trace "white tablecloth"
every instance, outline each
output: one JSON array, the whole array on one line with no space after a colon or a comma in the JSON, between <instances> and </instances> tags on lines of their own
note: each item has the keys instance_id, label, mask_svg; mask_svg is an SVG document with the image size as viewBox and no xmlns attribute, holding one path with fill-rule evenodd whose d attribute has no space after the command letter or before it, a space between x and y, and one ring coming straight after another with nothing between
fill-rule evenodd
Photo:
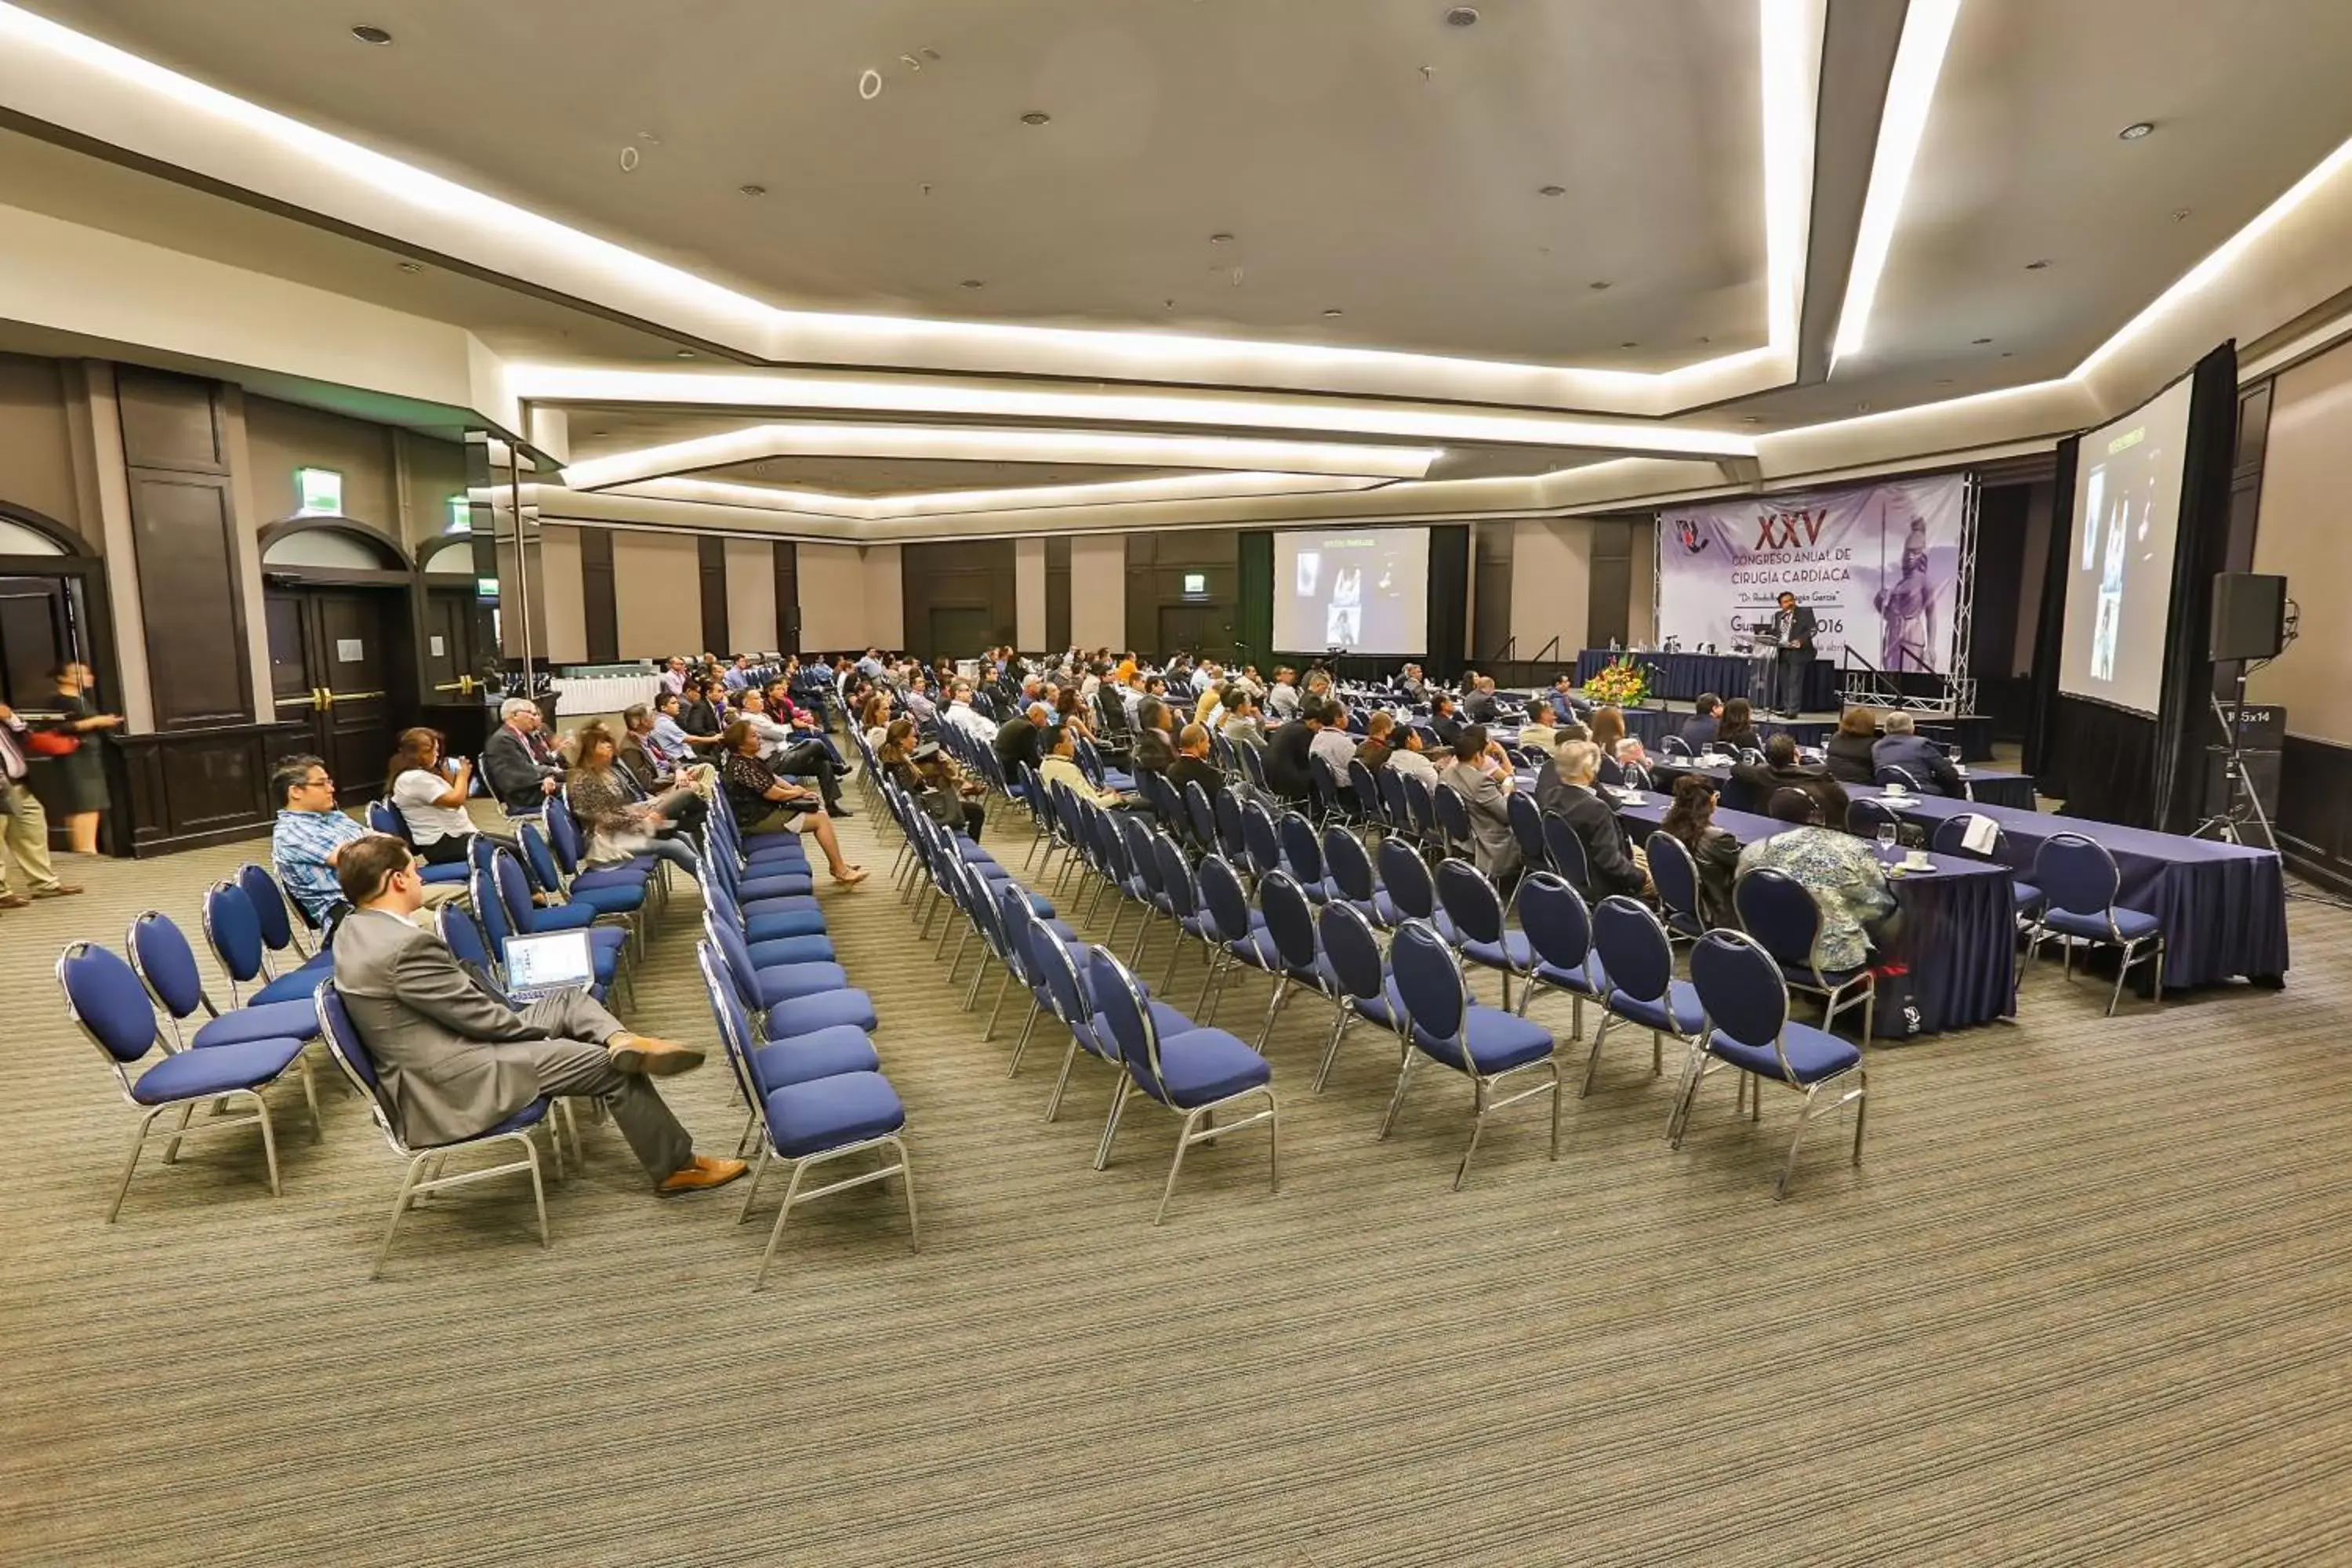
<instances>
[{"instance_id":1,"label":"white tablecloth","mask_svg":"<svg viewBox=\"0 0 2352 1568\"><path fill-rule=\"evenodd\" d=\"M652 705L660 689L658 676L650 672L639 675L554 678L552 683L558 695L558 723L581 715L619 712L635 704Z\"/></svg>"}]
</instances>

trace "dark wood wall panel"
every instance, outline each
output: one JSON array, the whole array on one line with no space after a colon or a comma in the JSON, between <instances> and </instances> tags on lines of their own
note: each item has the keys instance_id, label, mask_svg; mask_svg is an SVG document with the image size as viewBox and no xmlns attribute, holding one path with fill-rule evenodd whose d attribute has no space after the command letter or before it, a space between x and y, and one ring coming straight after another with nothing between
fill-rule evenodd
<instances>
[{"instance_id":1,"label":"dark wood wall panel","mask_svg":"<svg viewBox=\"0 0 2352 1568\"><path fill-rule=\"evenodd\" d=\"M130 854L143 857L266 835L274 821L276 803L268 798L268 778L279 758L307 750L310 733L308 725L272 723L114 738L109 746L124 774L114 798L131 803Z\"/></svg>"},{"instance_id":2,"label":"dark wood wall panel","mask_svg":"<svg viewBox=\"0 0 2352 1568\"><path fill-rule=\"evenodd\" d=\"M614 562L614 542L611 531L596 528L577 529L583 595L583 621L586 659L593 664L618 660L617 605Z\"/></svg>"},{"instance_id":3,"label":"dark wood wall panel","mask_svg":"<svg viewBox=\"0 0 2352 1568\"><path fill-rule=\"evenodd\" d=\"M2290 735L2283 744L2274 826L2279 848L2291 869L2344 891L2352 891L2352 748Z\"/></svg>"},{"instance_id":4,"label":"dark wood wall panel","mask_svg":"<svg viewBox=\"0 0 2352 1568\"><path fill-rule=\"evenodd\" d=\"M906 646L924 657L971 658L989 646L1013 644L1017 635L1017 566L1013 541L1000 539L907 544L902 552L902 604Z\"/></svg>"},{"instance_id":5,"label":"dark wood wall panel","mask_svg":"<svg viewBox=\"0 0 2352 1568\"><path fill-rule=\"evenodd\" d=\"M1127 535L1127 642L1131 648L1162 658L1177 651L1192 652L1223 661L1234 657L1239 583L1240 530L1207 529L1160 532L1137 532ZM1189 597L1183 590L1187 573L1206 574L1206 595Z\"/></svg>"},{"instance_id":6,"label":"dark wood wall panel","mask_svg":"<svg viewBox=\"0 0 2352 1568\"><path fill-rule=\"evenodd\" d=\"M216 384L125 367L117 381L135 552L142 593L141 614L157 727L161 731L208 728L251 720L252 696L246 640L246 612L235 551L236 524L222 431L221 393Z\"/></svg>"},{"instance_id":7,"label":"dark wood wall panel","mask_svg":"<svg viewBox=\"0 0 2352 1568\"><path fill-rule=\"evenodd\" d=\"M1052 536L1045 542L1045 638L1047 651L1060 651L1071 646L1071 595L1070 540L1068 536Z\"/></svg>"},{"instance_id":8,"label":"dark wood wall panel","mask_svg":"<svg viewBox=\"0 0 2352 1568\"><path fill-rule=\"evenodd\" d=\"M1516 647L1511 624L1516 524L1508 521L1473 524L1474 594L1472 647L1476 660L1523 659L1533 657L1535 649Z\"/></svg>"},{"instance_id":9,"label":"dark wood wall panel","mask_svg":"<svg viewBox=\"0 0 2352 1568\"><path fill-rule=\"evenodd\" d=\"M1597 519L1593 524L1588 583L1588 617L1586 645L1606 647L1612 640L1623 645L1630 637L1633 536L1633 526L1618 519ZM1579 650L1561 647L1544 657L1572 664ZM1536 658L1538 648L1514 650L1518 658Z\"/></svg>"},{"instance_id":10,"label":"dark wood wall panel","mask_svg":"<svg viewBox=\"0 0 2352 1568\"><path fill-rule=\"evenodd\" d=\"M729 615L727 586L726 541L720 536L704 535L697 538L702 648L724 656L734 651Z\"/></svg>"},{"instance_id":11,"label":"dark wood wall panel","mask_svg":"<svg viewBox=\"0 0 2352 1568\"><path fill-rule=\"evenodd\" d=\"M776 615L780 649L788 652L800 652L801 613L797 573L796 543L789 541L778 541L772 544Z\"/></svg>"}]
</instances>

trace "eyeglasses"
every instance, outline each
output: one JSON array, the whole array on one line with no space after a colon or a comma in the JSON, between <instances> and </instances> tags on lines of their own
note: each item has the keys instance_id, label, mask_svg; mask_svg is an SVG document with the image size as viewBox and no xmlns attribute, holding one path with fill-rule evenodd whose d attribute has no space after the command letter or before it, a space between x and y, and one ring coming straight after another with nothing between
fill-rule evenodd
<instances>
[{"instance_id":1,"label":"eyeglasses","mask_svg":"<svg viewBox=\"0 0 2352 1568\"><path fill-rule=\"evenodd\" d=\"M307 778L303 781L303 787L310 788L330 787L333 783L331 776L323 773L316 777Z\"/></svg>"}]
</instances>

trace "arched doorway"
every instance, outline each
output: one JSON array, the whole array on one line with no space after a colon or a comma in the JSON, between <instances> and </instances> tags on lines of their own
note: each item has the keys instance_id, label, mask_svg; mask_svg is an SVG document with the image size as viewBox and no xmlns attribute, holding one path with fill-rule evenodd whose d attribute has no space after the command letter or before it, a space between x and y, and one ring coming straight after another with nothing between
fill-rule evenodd
<instances>
[{"instance_id":1,"label":"arched doorway","mask_svg":"<svg viewBox=\"0 0 2352 1568\"><path fill-rule=\"evenodd\" d=\"M309 724L311 750L326 761L346 804L378 795L396 731L418 706L414 626L410 604L414 579L404 556L391 542L351 519L294 519L264 530L261 540L272 697L278 720Z\"/></svg>"}]
</instances>

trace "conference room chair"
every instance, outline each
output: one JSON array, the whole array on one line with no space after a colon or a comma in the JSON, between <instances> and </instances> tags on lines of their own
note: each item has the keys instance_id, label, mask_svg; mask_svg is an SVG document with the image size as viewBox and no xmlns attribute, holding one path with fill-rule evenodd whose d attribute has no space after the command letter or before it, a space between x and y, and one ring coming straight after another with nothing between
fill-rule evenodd
<instances>
[{"instance_id":1,"label":"conference room chair","mask_svg":"<svg viewBox=\"0 0 2352 1568\"><path fill-rule=\"evenodd\" d=\"M632 937L627 929L594 925L599 912L588 905L560 904L543 907L534 903L530 885L517 859L500 847L490 851L488 875L477 871L471 884L473 900L478 912L489 899L498 902L506 931L494 933L502 958L507 933L534 934L568 930L588 931L595 980L610 986L622 975L621 951ZM633 980L628 986L632 1002L635 995Z\"/></svg>"},{"instance_id":2,"label":"conference room chair","mask_svg":"<svg viewBox=\"0 0 2352 1568\"><path fill-rule=\"evenodd\" d=\"M1374 776L1382 805L1383 841L1389 837L1402 837L1409 840L1418 840L1419 831L1404 785L1402 775L1392 765L1377 771Z\"/></svg>"},{"instance_id":3,"label":"conference room chair","mask_svg":"<svg viewBox=\"0 0 2352 1568\"><path fill-rule=\"evenodd\" d=\"M1505 795L1507 816L1526 868L1538 869L1550 866L1549 851L1544 837L1541 813L1528 791L1515 789Z\"/></svg>"},{"instance_id":4,"label":"conference room chair","mask_svg":"<svg viewBox=\"0 0 2352 1568\"><path fill-rule=\"evenodd\" d=\"M540 823L520 824L518 837L522 868L541 909L583 908L592 910L595 919L612 919L630 937L633 952L641 958L645 948L644 911L648 896L648 878L640 876L593 888L576 889L567 884Z\"/></svg>"},{"instance_id":5,"label":"conference room chair","mask_svg":"<svg viewBox=\"0 0 2352 1568\"><path fill-rule=\"evenodd\" d=\"M1240 759L1242 774L1251 785L1259 790L1267 789L1262 749L1256 745L1242 744L1235 748Z\"/></svg>"},{"instance_id":6,"label":"conference room chair","mask_svg":"<svg viewBox=\"0 0 2352 1568\"><path fill-rule=\"evenodd\" d=\"M1286 868L1280 829L1275 815L1263 802L1253 800L1244 803L1242 808L1242 825L1245 853L1245 865L1254 877L1262 877L1271 871Z\"/></svg>"},{"instance_id":7,"label":"conference room chair","mask_svg":"<svg viewBox=\"0 0 2352 1568\"><path fill-rule=\"evenodd\" d=\"M1521 988L1517 1009L1524 1016L1537 995L1547 990L1565 992L1570 998L1570 1039L1581 1038L1583 1001L1603 1001L1607 981L1591 942L1591 915L1581 895L1561 877L1550 871L1532 871L1523 878L1517 892L1517 913L1535 960Z\"/></svg>"},{"instance_id":8,"label":"conference room chair","mask_svg":"<svg viewBox=\"0 0 2352 1568\"><path fill-rule=\"evenodd\" d=\"M1688 742L1679 733L1667 733L1661 738L1658 750L1664 757L1688 759L1696 755Z\"/></svg>"},{"instance_id":9,"label":"conference room chair","mask_svg":"<svg viewBox=\"0 0 2352 1568\"><path fill-rule=\"evenodd\" d=\"M1937 826L1930 846L1937 852L2003 866L2014 866L2006 833L1991 819L1970 812L1945 819ZM2030 926L2033 915L2042 908L2045 899L2041 889L2030 881L2011 874L2012 909L2021 923ZM1967 842L1971 826L1979 821L1986 822L1991 837L1985 851L1971 850Z\"/></svg>"},{"instance_id":10,"label":"conference room chair","mask_svg":"<svg viewBox=\"0 0 2352 1568\"><path fill-rule=\"evenodd\" d=\"M1434 881L1426 862L1413 847L1403 841L1392 838L1383 840L1374 853L1382 886L1398 925L1408 920L1435 921L1439 910Z\"/></svg>"},{"instance_id":11,"label":"conference room chair","mask_svg":"<svg viewBox=\"0 0 2352 1568\"><path fill-rule=\"evenodd\" d=\"M1597 961L1603 1016L1593 1039L1580 1097L1590 1096L1604 1043L1613 1025L1622 1021L1648 1030L1653 1037L1653 1077L1663 1076L1663 1037L1669 1034L1685 1042L1697 1034L1704 1021L1703 1009L1692 984L1674 977L1674 953L1664 926L1652 909L1629 895L1612 895L1591 910L1591 953L1586 973Z\"/></svg>"},{"instance_id":12,"label":"conference room chair","mask_svg":"<svg viewBox=\"0 0 2352 1568\"><path fill-rule=\"evenodd\" d=\"M1205 1026L1162 1034L1141 985L1114 954L1098 945L1091 951L1087 977L1099 1027L1118 1047L1126 1069L1114 1100L1096 1168L1106 1168L1126 1106L1139 1095L1183 1118L1177 1145L1152 1224L1161 1224L1188 1150L1196 1142L1224 1138L1262 1123L1269 1128L1270 1189L1279 1192L1279 1111L1271 1066L1263 1056L1229 1032ZM1219 1113L1246 1105L1256 1107L1236 1121L1219 1121Z\"/></svg>"},{"instance_id":13,"label":"conference room chair","mask_svg":"<svg viewBox=\"0 0 2352 1568\"><path fill-rule=\"evenodd\" d=\"M1862 1009L1862 1038L1869 1039L1874 1019L1874 975L1867 962L1851 969L1824 971L1814 956L1822 921L1820 907L1811 892L1787 873L1767 867L1742 872L1734 884L1734 906L1740 924L1780 965L1784 977L1793 989L1823 998L1822 1027L1833 1027L1838 1013L1859 1005Z\"/></svg>"},{"instance_id":14,"label":"conference room chair","mask_svg":"<svg viewBox=\"0 0 2352 1568\"><path fill-rule=\"evenodd\" d=\"M310 927L306 917L298 924L291 903L270 868L248 861L237 867L232 876L252 903L273 975L281 960L298 968L314 955L303 934Z\"/></svg>"},{"instance_id":15,"label":"conference room chair","mask_svg":"<svg viewBox=\"0 0 2352 1568\"><path fill-rule=\"evenodd\" d=\"M1331 900L1350 903L1381 930L1391 929L1404 918L1379 885L1371 857L1355 831L1343 825L1334 825L1322 835L1321 850Z\"/></svg>"},{"instance_id":16,"label":"conference room chair","mask_svg":"<svg viewBox=\"0 0 2352 1568\"><path fill-rule=\"evenodd\" d=\"M1152 916L1158 914L1174 922L1179 913L1161 882L1155 841L1160 836L1133 814L1120 814L1113 822L1128 879L1123 884L1140 917L1133 946L1126 961L1131 965L1139 963L1151 931ZM1125 906L1114 912L1113 931Z\"/></svg>"},{"instance_id":17,"label":"conference room chair","mask_svg":"<svg viewBox=\"0 0 2352 1568\"><path fill-rule=\"evenodd\" d=\"M330 980L320 984L313 1005L330 1051L351 1083L370 1104L373 1121L394 1154L406 1163L392 1214L370 1269L369 1280L378 1279L404 1216L433 1194L522 1171L530 1175L541 1249L551 1247L537 1145L530 1133L545 1124L561 1174L561 1144L550 1118L551 1101L541 1097L484 1133L441 1145L411 1145L400 1134L397 1116L386 1097L376 1064L351 1019L345 1003ZM520 1158L447 1175L446 1166L453 1153L515 1144L522 1150Z\"/></svg>"},{"instance_id":18,"label":"conference room chair","mask_svg":"<svg viewBox=\"0 0 2352 1568\"><path fill-rule=\"evenodd\" d=\"M1519 1015L1475 1004L1450 947L1432 925L1412 921L1396 931L1388 953L1396 992L1406 1018L1406 1042L1397 1081L1378 1134L1387 1139L1402 1105L1415 1061L1424 1057L1469 1079L1474 1090L1474 1132L1455 1173L1453 1188L1461 1189L1489 1116L1538 1095L1550 1095L1549 1158L1558 1160L1560 1097L1555 1038L1550 1031ZM1500 1092L1517 1074L1542 1072L1543 1080L1514 1093Z\"/></svg>"},{"instance_id":19,"label":"conference room chair","mask_svg":"<svg viewBox=\"0 0 2352 1568\"><path fill-rule=\"evenodd\" d=\"M590 868L584 864L588 847L564 793L550 797L541 826L566 888L580 890L611 887L646 886L655 895L666 894L670 861L651 854L641 853L608 866ZM616 775L634 784L634 775L620 768Z\"/></svg>"},{"instance_id":20,"label":"conference room chair","mask_svg":"<svg viewBox=\"0 0 2352 1568\"><path fill-rule=\"evenodd\" d=\"M415 851L416 847L404 816L390 801L379 799L365 803L364 816L371 831L397 838ZM419 863L417 868L423 880L430 886L466 881L467 872L464 862L453 861L436 865Z\"/></svg>"},{"instance_id":21,"label":"conference room chair","mask_svg":"<svg viewBox=\"0 0 2352 1568\"><path fill-rule=\"evenodd\" d=\"M1353 902L1335 901L1324 906L1316 918L1325 963L1335 984L1332 994L1337 1014L1310 1090L1319 1096L1335 1062L1348 1027L1358 1018L1368 1019L1389 1030L1401 1053L1403 1049L1404 1010L1371 920Z\"/></svg>"},{"instance_id":22,"label":"conference room chair","mask_svg":"<svg viewBox=\"0 0 2352 1568\"><path fill-rule=\"evenodd\" d=\"M1567 818L1556 812L1541 813L1540 824L1546 854L1544 859L1553 871L1564 878L1581 894L1590 899L1592 891L1589 860L1582 842Z\"/></svg>"},{"instance_id":23,"label":"conference room chair","mask_svg":"<svg viewBox=\"0 0 2352 1568\"><path fill-rule=\"evenodd\" d=\"M1466 799L1460 791L1442 785L1432 792L1436 819L1440 829L1438 844L1443 858L1466 858L1475 853L1475 835Z\"/></svg>"},{"instance_id":24,"label":"conference room chair","mask_svg":"<svg viewBox=\"0 0 2352 1568\"><path fill-rule=\"evenodd\" d=\"M1378 773L1360 760L1351 758L1348 766L1349 783L1359 817L1368 827L1383 834L1391 830L1388 799Z\"/></svg>"},{"instance_id":25,"label":"conference room chair","mask_svg":"<svg viewBox=\"0 0 2352 1568\"><path fill-rule=\"evenodd\" d=\"M1438 865L1434 879L1441 909L1433 925L1465 960L1501 974L1503 1009L1511 1009L1511 980L1532 971L1534 952L1524 931L1508 929L1503 901L1491 881L1466 859L1448 858Z\"/></svg>"},{"instance_id":26,"label":"conference room chair","mask_svg":"<svg viewBox=\"0 0 2352 1568\"><path fill-rule=\"evenodd\" d=\"M332 967L331 955L324 952L279 976L269 966L260 917L241 884L234 879L223 879L206 889L201 908L201 924L208 945L227 981L231 1006L305 1000ZM240 994L247 985L254 989L249 999Z\"/></svg>"},{"instance_id":27,"label":"conference room chair","mask_svg":"<svg viewBox=\"0 0 2352 1568\"><path fill-rule=\"evenodd\" d=\"M2076 833L2060 833L2045 840L2035 856L2032 882L2043 894L2043 906L2036 921L2029 958L2037 955L2042 940L2059 940L2067 980L2073 980L2072 956L2075 945L2116 948L2120 958L2116 985L2105 1015L2113 1017L2133 964L2153 960L2153 999L2161 1004L2166 938L2157 915L2117 904L2122 875L2111 853L2099 842Z\"/></svg>"},{"instance_id":28,"label":"conference room chair","mask_svg":"<svg viewBox=\"0 0 2352 1568\"><path fill-rule=\"evenodd\" d=\"M1263 1053L1281 1007L1294 992L1304 991L1339 1006L1339 985L1323 956L1318 938L1314 905L1296 877L1277 870L1260 879L1258 889L1259 907L1265 920L1264 935L1274 949L1276 985L1255 1047Z\"/></svg>"},{"instance_id":29,"label":"conference room chair","mask_svg":"<svg viewBox=\"0 0 2352 1568\"><path fill-rule=\"evenodd\" d=\"M1905 826L1902 818L1880 798L1872 796L1859 796L1850 799L1847 816L1847 827L1850 832L1865 838L1876 838L1882 826L1890 826L1895 829L1899 841Z\"/></svg>"},{"instance_id":30,"label":"conference room chair","mask_svg":"<svg viewBox=\"0 0 2352 1568\"><path fill-rule=\"evenodd\" d=\"M1446 853L1447 835L1440 818L1435 795L1441 792L1418 775L1404 775L1400 781L1416 839L1426 850ZM1466 808L1463 818L1466 823Z\"/></svg>"},{"instance_id":31,"label":"conference room chair","mask_svg":"<svg viewBox=\"0 0 2352 1568\"><path fill-rule=\"evenodd\" d=\"M1788 787L1774 790L1766 804L1766 814L1784 822L1791 819L1782 815L1784 808L1793 809L1798 802L1801 802L1807 814L1803 820L1812 826L1822 826L1823 818L1819 798L1808 791Z\"/></svg>"},{"instance_id":32,"label":"conference room chair","mask_svg":"<svg viewBox=\"0 0 2352 1568\"><path fill-rule=\"evenodd\" d=\"M1707 927L1700 912L1698 870L1687 847L1675 836L1657 829L1645 839L1646 859L1670 941L1687 942L1703 935Z\"/></svg>"},{"instance_id":33,"label":"conference room chair","mask_svg":"<svg viewBox=\"0 0 2352 1568\"><path fill-rule=\"evenodd\" d=\"M1215 834L1212 852L1220 854L1232 864L1244 865L1247 864L1247 847L1242 803L1234 792L1228 790L1218 793L1211 804L1215 818Z\"/></svg>"},{"instance_id":34,"label":"conference room chair","mask_svg":"<svg viewBox=\"0 0 2352 1568\"><path fill-rule=\"evenodd\" d=\"M1915 795L1923 793L1921 783L1910 771L1898 765L1890 764L1875 768L1873 781L1881 787L1893 784L1898 784Z\"/></svg>"},{"instance_id":35,"label":"conference room chair","mask_svg":"<svg viewBox=\"0 0 2352 1568\"><path fill-rule=\"evenodd\" d=\"M115 1222L146 1145L159 1137L165 1140L164 1163L175 1163L182 1141L257 1125L261 1133L271 1195L282 1194L272 1121L263 1092L293 1068L299 1071L316 1137L323 1137L314 1090L304 1053L311 1030L189 1047L165 1037L141 978L122 957L99 944L77 941L65 946L54 969L68 1016L106 1061L126 1102L141 1113L116 1190L106 1212L106 1224ZM213 1103L248 1101L254 1109L248 1116L221 1116ZM178 1119L163 1132L155 1131L156 1118L176 1111ZM158 1058L134 1078L131 1069L152 1057Z\"/></svg>"},{"instance_id":36,"label":"conference room chair","mask_svg":"<svg viewBox=\"0 0 2352 1568\"><path fill-rule=\"evenodd\" d=\"M1029 965L1038 984L1045 1006L1070 1035L1045 1114L1046 1122L1055 1121L1079 1055L1083 1054L1107 1064L1124 1079L1125 1064L1117 1044L1095 1027L1095 1013L1078 967L1088 951L1058 942L1030 916L1017 930ZM1093 1157L1093 1168L1101 1169L1109 1125L1108 1106Z\"/></svg>"},{"instance_id":37,"label":"conference room chair","mask_svg":"<svg viewBox=\"0 0 2352 1568\"><path fill-rule=\"evenodd\" d=\"M1764 1084L1778 1084L1801 1095L1804 1101L1773 1192L1777 1201L1787 1197L1804 1133L1815 1119L1852 1104L1855 1109L1852 1163L1860 1166L1865 1129L1867 1080L1862 1047L1826 1031L1790 1019L1789 990L1780 963L1762 943L1745 932L1716 929L1703 937L1691 952L1690 972L1705 1009L1705 1026L1695 1039L1670 1123L1670 1147L1681 1149L1697 1092L1707 1072L1727 1066L1745 1075L1752 1121L1759 1121Z\"/></svg>"},{"instance_id":38,"label":"conference room chair","mask_svg":"<svg viewBox=\"0 0 2352 1568\"><path fill-rule=\"evenodd\" d=\"M764 1037L755 1027L717 945L707 940L697 943L696 962L736 1087L747 1109L746 1125L736 1148L740 1158L761 1131L766 1096L776 1089L846 1073L880 1071L880 1058L866 1032L852 1024L834 1025L783 1037Z\"/></svg>"},{"instance_id":39,"label":"conference room chair","mask_svg":"<svg viewBox=\"0 0 2352 1568\"><path fill-rule=\"evenodd\" d=\"M1286 811L1276 825L1281 847L1281 859L1284 867L1307 899L1318 905L1337 895L1337 889L1328 876L1324 862L1321 837L1304 814Z\"/></svg>"},{"instance_id":40,"label":"conference room chair","mask_svg":"<svg viewBox=\"0 0 2352 1568\"><path fill-rule=\"evenodd\" d=\"M1210 948L1208 970L1195 1011L1203 1026L1212 1022L1221 1005L1224 989L1236 966L1254 968L1272 976L1282 963L1279 952L1266 931L1263 912L1252 909L1239 873L1222 857L1205 857L1195 873L1202 901L1197 911L1201 938Z\"/></svg>"},{"instance_id":41,"label":"conference room chair","mask_svg":"<svg viewBox=\"0 0 2352 1568\"><path fill-rule=\"evenodd\" d=\"M305 1000L287 1000L221 1009L205 992L194 950L178 925L158 910L141 912L130 924L125 941L134 970L167 1022L176 1044L193 1047L209 1047L259 1038L291 1037L308 1040L319 1035L313 1007Z\"/></svg>"},{"instance_id":42,"label":"conference room chair","mask_svg":"<svg viewBox=\"0 0 2352 1568\"><path fill-rule=\"evenodd\" d=\"M1207 790L1197 779L1186 783L1181 795L1183 807L1182 820L1193 854L1213 853L1219 847L1220 835L1215 812Z\"/></svg>"}]
</instances>

